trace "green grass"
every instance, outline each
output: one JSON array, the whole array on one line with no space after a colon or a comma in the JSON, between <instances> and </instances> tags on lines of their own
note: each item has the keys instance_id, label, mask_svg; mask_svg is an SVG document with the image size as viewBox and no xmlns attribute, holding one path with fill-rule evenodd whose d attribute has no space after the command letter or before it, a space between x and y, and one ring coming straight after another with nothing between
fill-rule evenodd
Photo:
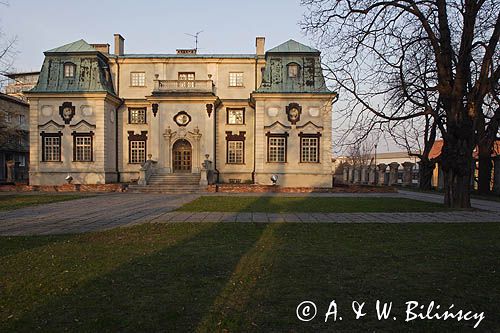
<instances>
[{"instance_id":1,"label":"green grass","mask_svg":"<svg viewBox=\"0 0 500 333\"><path fill-rule=\"evenodd\" d=\"M14 210L20 208L30 206L50 203L64 201L79 199L85 196L78 194L35 194L19 195L15 194L13 195L0 195L0 211Z\"/></svg>"},{"instance_id":2,"label":"green grass","mask_svg":"<svg viewBox=\"0 0 500 333\"><path fill-rule=\"evenodd\" d=\"M343 197L280 197L262 196L258 197L254 196L203 196L179 208L180 211L202 212L265 212L272 213L315 212L331 213L342 212L425 212L441 211L448 210L443 204L425 202L421 201L402 198L391 198Z\"/></svg>"},{"instance_id":3,"label":"green grass","mask_svg":"<svg viewBox=\"0 0 500 333\"><path fill-rule=\"evenodd\" d=\"M413 300L427 303L433 300L446 308L453 303L456 308L485 312L486 317L477 331L500 331L500 282L498 254L500 250L500 224L293 224L171 223L160 225L145 225L89 234L58 236L16 237L0 237L0 331L5 332L42 330L48 332L72 331L87 332L221 332L319 332L323 331L362 332L457 332L472 327L471 323L452 321L424 321L404 322L404 301ZM304 300L313 300L318 306L318 316L310 322L300 322L295 315L296 306ZM393 302L393 313L398 320L377 321L374 314L374 304L377 299ZM343 321L324 323L324 313L333 298L337 302ZM367 317L356 321L350 307L353 300L366 303Z\"/></svg>"}]
</instances>

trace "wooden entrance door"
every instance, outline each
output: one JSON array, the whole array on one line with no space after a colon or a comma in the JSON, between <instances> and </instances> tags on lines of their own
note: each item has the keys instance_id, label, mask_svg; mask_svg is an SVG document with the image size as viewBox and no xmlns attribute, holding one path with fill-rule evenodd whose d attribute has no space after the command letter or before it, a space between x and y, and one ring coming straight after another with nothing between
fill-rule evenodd
<instances>
[{"instance_id":1,"label":"wooden entrance door","mask_svg":"<svg viewBox=\"0 0 500 333\"><path fill-rule=\"evenodd\" d=\"M181 172L190 173L192 165L192 149L191 144L186 140L182 139L175 142L173 148L173 172Z\"/></svg>"}]
</instances>

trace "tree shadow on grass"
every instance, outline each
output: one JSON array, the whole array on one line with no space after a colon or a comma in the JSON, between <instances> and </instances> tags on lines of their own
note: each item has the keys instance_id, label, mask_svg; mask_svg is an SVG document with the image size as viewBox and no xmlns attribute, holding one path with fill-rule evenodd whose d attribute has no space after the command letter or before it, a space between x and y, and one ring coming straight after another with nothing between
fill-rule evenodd
<instances>
[{"instance_id":1,"label":"tree shadow on grass","mask_svg":"<svg viewBox=\"0 0 500 333\"><path fill-rule=\"evenodd\" d=\"M256 225L252 228L233 228L228 224L220 223L210 225L194 235L172 245L160 249L152 254L136 257L108 273L89 281L66 294L52 297L20 318L6 323L5 331L24 331L40 329L53 332L65 330L74 331L132 331L192 331L201 319L229 279L241 257L255 245L266 225Z\"/></svg>"},{"instance_id":2,"label":"tree shadow on grass","mask_svg":"<svg viewBox=\"0 0 500 333\"><path fill-rule=\"evenodd\" d=\"M41 237L25 236L0 236L0 258L6 257L11 255L15 255L21 252L31 250L35 248L47 246L54 244L65 242L73 237L73 235L58 235L56 236L45 236Z\"/></svg>"}]
</instances>

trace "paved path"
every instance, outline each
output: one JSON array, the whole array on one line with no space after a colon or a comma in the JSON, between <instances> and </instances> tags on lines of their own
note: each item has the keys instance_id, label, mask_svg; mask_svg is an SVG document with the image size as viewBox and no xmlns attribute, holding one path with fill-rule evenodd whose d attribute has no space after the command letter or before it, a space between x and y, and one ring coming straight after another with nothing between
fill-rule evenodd
<instances>
[{"instance_id":1,"label":"paved path","mask_svg":"<svg viewBox=\"0 0 500 333\"><path fill-rule=\"evenodd\" d=\"M116 227L151 222L161 218L165 214L195 199L199 195L186 194L180 195L112 193L114 194L100 194L93 197L23 208L6 212L0 212L0 235L21 235L42 234L75 233L110 229Z\"/></svg>"},{"instance_id":2,"label":"paved path","mask_svg":"<svg viewBox=\"0 0 500 333\"><path fill-rule=\"evenodd\" d=\"M457 222L500 222L500 203L481 200L473 200L473 207L485 210L472 212L468 211L422 213L291 213L287 214L265 213L182 212L173 211L178 207L197 198L198 194L181 194L177 195L151 194L114 193L112 194L101 194L93 197L23 208L7 212L0 212L0 235L21 235L75 233L103 230L124 226L146 223L187 222L296 222L313 223L322 222L345 223L405 223L438 222L450 223ZM402 197L432 202L442 202L442 196L433 194L404 191L398 193L344 194L307 193L303 194L264 194L271 196L323 196L346 197ZM262 194L240 194L244 195L264 195Z\"/></svg>"}]
</instances>

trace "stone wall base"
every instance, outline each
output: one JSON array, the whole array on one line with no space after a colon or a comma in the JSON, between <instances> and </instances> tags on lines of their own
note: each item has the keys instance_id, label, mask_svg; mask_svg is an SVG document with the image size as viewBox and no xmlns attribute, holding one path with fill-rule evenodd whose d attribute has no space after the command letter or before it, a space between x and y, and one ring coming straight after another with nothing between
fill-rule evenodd
<instances>
[{"instance_id":1,"label":"stone wall base","mask_svg":"<svg viewBox=\"0 0 500 333\"><path fill-rule=\"evenodd\" d=\"M394 193L398 191L394 188L390 187L362 186L340 186L331 188L313 187L285 187L269 185L239 184L217 184L207 186L207 191L213 193L217 192L224 193Z\"/></svg>"},{"instance_id":2,"label":"stone wall base","mask_svg":"<svg viewBox=\"0 0 500 333\"><path fill-rule=\"evenodd\" d=\"M116 183L114 184L74 184L52 185L24 185L20 184L16 185L0 185L0 192L125 192L128 186L125 184Z\"/></svg>"}]
</instances>

